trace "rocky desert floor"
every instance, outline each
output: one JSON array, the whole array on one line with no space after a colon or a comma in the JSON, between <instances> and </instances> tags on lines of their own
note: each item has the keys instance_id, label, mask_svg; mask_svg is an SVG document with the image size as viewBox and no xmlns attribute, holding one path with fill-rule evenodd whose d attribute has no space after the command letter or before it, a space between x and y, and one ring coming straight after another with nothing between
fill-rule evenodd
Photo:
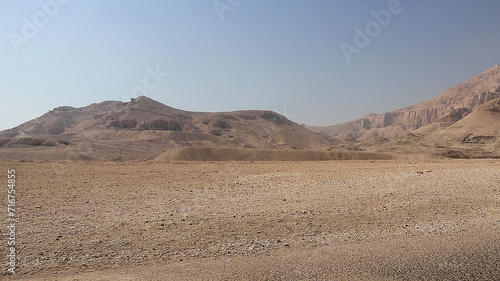
<instances>
[{"instance_id":1,"label":"rocky desert floor","mask_svg":"<svg viewBox=\"0 0 500 281\"><path fill-rule=\"evenodd\" d=\"M405 158L396 160L301 162L159 162L155 161L129 162L82 161L40 162L0 162L0 178L3 183L2 216L5 226L1 228L0 256L7 261L7 169L16 169L16 208L19 221L16 227L17 275L8 275L6 263L2 261L1 280L500 280L500 160L440 160L424 157Z\"/></svg>"}]
</instances>

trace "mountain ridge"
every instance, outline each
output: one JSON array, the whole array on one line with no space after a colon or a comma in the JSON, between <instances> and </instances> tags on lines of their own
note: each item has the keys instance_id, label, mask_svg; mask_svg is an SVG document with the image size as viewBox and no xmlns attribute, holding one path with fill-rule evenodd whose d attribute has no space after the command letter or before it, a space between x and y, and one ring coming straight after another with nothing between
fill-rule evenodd
<instances>
[{"instance_id":1,"label":"mountain ridge","mask_svg":"<svg viewBox=\"0 0 500 281\"><path fill-rule=\"evenodd\" d=\"M462 119L472 112L477 106L500 97L500 66L495 66L459 85L452 87L440 95L436 97L420 103L395 110L379 114L371 113L357 119L336 125L328 126L308 126L308 128L315 132L330 136L357 141L363 141L377 137L382 137L389 138L398 136L436 122L456 122Z\"/></svg>"},{"instance_id":2,"label":"mountain ridge","mask_svg":"<svg viewBox=\"0 0 500 281\"><path fill-rule=\"evenodd\" d=\"M0 159L5 152L12 157L14 149L28 151L27 147L39 147L39 149L61 154L63 158L65 153L71 152L74 158L95 159L153 159L168 149L199 146L212 147L225 147L259 149L285 149L308 150L327 149L336 144L333 140L310 131L296 123L277 113L270 111L249 110L214 113L185 111L171 107L147 97L141 96L128 102L106 101L78 108L67 106L61 106L49 111L43 115L13 128L0 132Z\"/></svg>"}]
</instances>

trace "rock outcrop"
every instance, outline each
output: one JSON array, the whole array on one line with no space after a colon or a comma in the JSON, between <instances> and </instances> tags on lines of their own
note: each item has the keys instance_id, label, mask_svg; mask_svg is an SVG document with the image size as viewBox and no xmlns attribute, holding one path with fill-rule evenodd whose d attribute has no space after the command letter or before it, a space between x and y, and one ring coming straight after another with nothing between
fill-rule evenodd
<instances>
[{"instance_id":1,"label":"rock outcrop","mask_svg":"<svg viewBox=\"0 0 500 281\"><path fill-rule=\"evenodd\" d=\"M500 97L500 67L496 66L469 80L462 84L451 88L439 96L435 98L416 105L385 113L377 114L372 113L352 121L332 126L322 127L309 127L313 131L331 136L360 141L366 140L377 137L382 137L389 138L413 131L421 127L437 122L456 122L464 118L473 111L476 107Z\"/></svg>"},{"instance_id":2,"label":"rock outcrop","mask_svg":"<svg viewBox=\"0 0 500 281\"><path fill-rule=\"evenodd\" d=\"M193 146L246 148L259 149L279 149L306 150L327 149L336 144L331 139L310 131L298 124L275 112L253 110L216 113L190 112L173 108L144 96L133 99L129 102L107 101L79 108L65 106L56 108L40 117L22 124L14 128L0 132L0 154L11 155L15 149L21 150L27 145L40 150L52 143L51 150L45 154L69 153L76 154L76 158L111 159L153 159L168 149ZM63 156L57 159L68 159Z\"/></svg>"}]
</instances>

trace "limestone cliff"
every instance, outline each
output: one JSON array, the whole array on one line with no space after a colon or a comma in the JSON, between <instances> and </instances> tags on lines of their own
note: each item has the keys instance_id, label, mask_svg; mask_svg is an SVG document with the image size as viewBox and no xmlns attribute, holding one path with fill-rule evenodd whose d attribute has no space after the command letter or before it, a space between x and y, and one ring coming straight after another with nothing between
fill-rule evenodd
<instances>
[{"instance_id":1,"label":"limestone cliff","mask_svg":"<svg viewBox=\"0 0 500 281\"><path fill-rule=\"evenodd\" d=\"M320 127L310 127L313 131L332 136L362 141L381 136L388 138L400 135L407 132L413 131L421 127L437 122L456 122L462 119L472 112L476 107L480 105L495 99L500 98L500 67L496 66L469 80L457 86L451 88L437 97L419 104L386 113L378 114L372 113L352 121L332 126Z\"/></svg>"}]
</instances>

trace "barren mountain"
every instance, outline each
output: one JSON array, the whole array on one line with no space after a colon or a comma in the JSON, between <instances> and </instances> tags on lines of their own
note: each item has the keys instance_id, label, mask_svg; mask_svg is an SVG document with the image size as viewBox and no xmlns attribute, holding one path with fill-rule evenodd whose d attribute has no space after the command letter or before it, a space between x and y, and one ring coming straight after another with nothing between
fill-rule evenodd
<instances>
[{"instance_id":1,"label":"barren mountain","mask_svg":"<svg viewBox=\"0 0 500 281\"><path fill-rule=\"evenodd\" d=\"M429 154L445 156L455 158L496 158L500 157L500 97L476 107L473 112L456 122L443 122L437 121L429 125L420 128L410 133L407 133L390 139L381 137L368 140L357 145L357 147L368 151L380 153L388 153L392 152L401 153L408 153Z\"/></svg>"},{"instance_id":2,"label":"barren mountain","mask_svg":"<svg viewBox=\"0 0 500 281\"><path fill-rule=\"evenodd\" d=\"M153 159L168 149L189 146L223 147L267 149L281 148L305 150L327 148L332 145L332 140L312 132L280 115L270 111L240 111L220 113L208 113L181 111L143 96L127 102L107 101L80 108L66 106L55 108L42 116L11 129L0 132L0 158L15 159L23 158L80 159Z\"/></svg>"},{"instance_id":3,"label":"barren mountain","mask_svg":"<svg viewBox=\"0 0 500 281\"><path fill-rule=\"evenodd\" d=\"M397 110L381 114L375 114L373 113L352 121L332 126L322 127L309 127L313 131L331 136L345 138L353 140L362 141L378 137L390 138L410 132L435 122L447 122L454 123L461 120L472 112L479 106L492 100L500 98L500 67L496 66L457 86L451 88L437 97L424 102Z\"/></svg>"},{"instance_id":4,"label":"barren mountain","mask_svg":"<svg viewBox=\"0 0 500 281\"><path fill-rule=\"evenodd\" d=\"M500 98L494 100L479 106L471 113L459 121L448 126L446 122L442 123L437 123L430 125L436 127L433 132L429 132L429 128L424 127L414 132L416 135L421 136L426 140L435 144L461 148L467 150L483 151L487 154L489 153L493 155L500 156Z\"/></svg>"}]
</instances>

